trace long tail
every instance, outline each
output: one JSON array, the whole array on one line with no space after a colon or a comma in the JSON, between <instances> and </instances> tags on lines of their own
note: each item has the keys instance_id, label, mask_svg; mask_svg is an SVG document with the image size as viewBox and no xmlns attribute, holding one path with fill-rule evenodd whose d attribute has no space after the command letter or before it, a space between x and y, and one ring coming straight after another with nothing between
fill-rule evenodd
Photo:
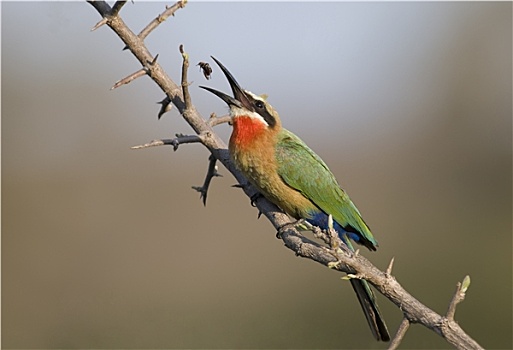
<instances>
[{"instance_id":1,"label":"long tail","mask_svg":"<svg viewBox=\"0 0 513 350\"><path fill-rule=\"evenodd\" d=\"M390 335L387 328L376 301L375 296L369 284L366 280L356 279L350 279L352 286L357 296L371 330L377 341L390 341ZM349 238L345 234L340 237L346 245L353 251L355 251Z\"/></svg>"},{"instance_id":2,"label":"long tail","mask_svg":"<svg viewBox=\"0 0 513 350\"><path fill-rule=\"evenodd\" d=\"M356 279L350 279L352 286L357 296L366 318L374 337L379 341L390 341L390 336L386 325L378 307L375 297L367 281Z\"/></svg>"}]
</instances>

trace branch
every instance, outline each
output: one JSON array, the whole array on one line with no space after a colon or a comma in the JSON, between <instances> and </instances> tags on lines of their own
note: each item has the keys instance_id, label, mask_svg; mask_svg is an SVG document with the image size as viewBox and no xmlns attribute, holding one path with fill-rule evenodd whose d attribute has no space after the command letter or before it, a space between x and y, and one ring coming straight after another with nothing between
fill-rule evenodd
<instances>
[{"instance_id":1,"label":"branch","mask_svg":"<svg viewBox=\"0 0 513 350\"><path fill-rule=\"evenodd\" d=\"M143 68L118 81L111 87L111 90L113 90L121 86L122 85L127 84L140 77L147 74L147 70L146 67L143 67Z\"/></svg>"},{"instance_id":2,"label":"branch","mask_svg":"<svg viewBox=\"0 0 513 350\"><path fill-rule=\"evenodd\" d=\"M220 117L217 117L215 113L211 113L210 117L208 121L208 124L212 127L216 126L220 124L227 123L231 124L232 119L231 116L228 115Z\"/></svg>"},{"instance_id":3,"label":"branch","mask_svg":"<svg viewBox=\"0 0 513 350\"><path fill-rule=\"evenodd\" d=\"M464 300L465 296L467 290L470 285L470 278L467 274L464 279L462 283L458 282L456 290L454 295L449 305L448 311L446 316L448 320L452 320L453 322L457 304Z\"/></svg>"},{"instance_id":4,"label":"branch","mask_svg":"<svg viewBox=\"0 0 513 350\"><path fill-rule=\"evenodd\" d=\"M291 222L288 216L262 196L255 197L255 190L252 186L242 185L241 187L262 214L266 216L279 233L283 243L297 255L317 262L325 266L350 274L352 278L364 278L403 312L404 319L391 346L397 347L411 323L419 323L446 339L447 342L459 349L482 349L454 320L456 305L463 300L468 285L467 280L459 284L446 316L441 316L423 304L406 291L391 274L393 262L384 273L357 252L351 253L344 249L345 245L339 242L338 235L331 235L316 231L315 236L323 238L329 245L322 245L303 236ZM220 161L234 176L241 185L248 182L236 168L230 159L226 145L214 131L212 127L217 124L217 117L206 120L199 114L189 98L187 78L188 58L181 45L183 61L181 87L174 82L154 59L144 44L142 35L135 35L122 20L104 1L89 2L104 17L100 22L108 25L125 44L139 61L143 67L147 67L147 74L162 90L166 95L165 102L169 101L176 106L184 119L197 134L190 136L178 135L175 139L153 141L145 145L135 146L136 149L162 145L173 145L175 150L181 143L201 142L211 153L209 168L203 189L206 190L214 172L210 171L210 167L215 167L215 160ZM186 2L179 1L173 6L182 7ZM151 66L146 63L155 62Z\"/></svg>"},{"instance_id":5,"label":"branch","mask_svg":"<svg viewBox=\"0 0 513 350\"><path fill-rule=\"evenodd\" d=\"M203 143L203 138L199 135L187 135L177 134L175 139L165 139L153 140L148 143L131 147L131 149L141 149L165 145L169 145L173 146L173 150L176 151L180 144L193 143Z\"/></svg>"},{"instance_id":6,"label":"branch","mask_svg":"<svg viewBox=\"0 0 513 350\"><path fill-rule=\"evenodd\" d=\"M116 1L116 2L113 6L111 11L111 15L117 15L121 9L126 3L126 1Z\"/></svg>"},{"instance_id":7,"label":"branch","mask_svg":"<svg viewBox=\"0 0 513 350\"><path fill-rule=\"evenodd\" d=\"M398 348L401 342L410 326L410 322L407 318L403 318L403 319L398 329L396 334L392 340L389 346L388 350L394 350Z\"/></svg>"},{"instance_id":8,"label":"branch","mask_svg":"<svg viewBox=\"0 0 513 350\"><path fill-rule=\"evenodd\" d=\"M196 186L192 186L193 189L199 192L200 192L200 197L203 201L203 203L206 207L206 202L208 190L212 179L214 177L219 177L223 176L218 173L216 164L217 160L213 155L209 155L209 164L206 177L202 186L200 187Z\"/></svg>"},{"instance_id":9,"label":"branch","mask_svg":"<svg viewBox=\"0 0 513 350\"><path fill-rule=\"evenodd\" d=\"M143 40L155 29L170 16L174 16L174 14L178 9L183 8L186 4L188 0L182 0L184 1L179 1L172 6L166 6L166 10L160 14L143 29L137 36L142 40Z\"/></svg>"}]
</instances>

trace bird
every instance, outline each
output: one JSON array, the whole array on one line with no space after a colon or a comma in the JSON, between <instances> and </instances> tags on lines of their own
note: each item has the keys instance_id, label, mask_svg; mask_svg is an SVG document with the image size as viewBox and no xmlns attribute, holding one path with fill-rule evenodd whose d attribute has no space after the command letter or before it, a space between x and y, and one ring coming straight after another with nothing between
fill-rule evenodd
<instances>
[{"instance_id":1,"label":"bird","mask_svg":"<svg viewBox=\"0 0 513 350\"><path fill-rule=\"evenodd\" d=\"M296 135L283 127L278 113L267 101L267 95L260 96L242 88L225 66L211 55L226 77L233 93L233 97L212 88L204 86L199 87L216 95L228 105L233 129L229 141L229 154L236 166L253 186L266 198L290 216L298 220L303 220L322 229L329 229L329 220L333 222L332 226L349 249L354 250L351 240L367 248L371 251L376 251L378 244L357 208L346 193L340 186L325 162ZM366 280L354 278L349 278L373 335L377 341L389 341L390 337L386 324L377 304L375 296Z\"/></svg>"}]
</instances>

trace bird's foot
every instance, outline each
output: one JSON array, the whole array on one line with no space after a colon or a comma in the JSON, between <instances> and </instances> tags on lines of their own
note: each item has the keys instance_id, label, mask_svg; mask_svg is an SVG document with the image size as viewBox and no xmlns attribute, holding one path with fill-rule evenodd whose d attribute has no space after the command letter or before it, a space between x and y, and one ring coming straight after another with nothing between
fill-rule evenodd
<instances>
[{"instance_id":1,"label":"bird's foot","mask_svg":"<svg viewBox=\"0 0 513 350\"><path fill-rule=\"evenodd\" d=\"M260 197L264 197L263 196L260 192L257 192L250 197L250 202L252 207L256 207L256 202ZM239 183L239 184L232 185L232 187L237 188L245 189L249 187L247 186L252 186L248 183L244 183L246 184ZM258 213L258 218L260 218L262 214L262 213L260 210Z\"/></svg>"},{"instance_id":2,"label":"bird's foot","mask_svg":"<svg viewBox=\"0 0 513 350\"><path fill-rule=\"evenodd\" d=\"M259 192L258 192L254 194L250 197L251 202L251 206L256 207L256 201L260 198L264 196Z\"/></svg>"},{"instance_id":3,"label":"bird's foot","mask_svg":"<svg viewBox=\"0 0 513 350\"><path fill-rule=\"evenodd\" d=\"M277 240L278 239L282 239L283 232L288 229L293 228L297 228L295 227L301 226L305 224L306 220L302 218L296 221L289 223L287 223L278 228L276 235Z\"/></svg>"},{"instance_id":4,"label":"bird's foot","mask_svg":"<svg viewBox=\"0 0 513 350\"><path fill-rule=\"evenodd\" d=\"M339 260L333 262L329 262L327 266L329 266L327 267L331 269L335 269L339 267L341 267L339 266L343 263Z\"/></svg>"}]
</instances>

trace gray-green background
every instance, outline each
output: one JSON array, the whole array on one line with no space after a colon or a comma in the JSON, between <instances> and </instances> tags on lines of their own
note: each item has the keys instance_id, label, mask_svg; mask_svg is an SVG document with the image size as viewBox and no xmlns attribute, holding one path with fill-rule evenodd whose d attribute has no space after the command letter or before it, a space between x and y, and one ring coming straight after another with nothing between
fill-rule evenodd
<instances>
[{"instance_id":1,"label":"gray-green background","mask_svg":"<svg viewBox=\"0 0 513 350\"><path fill-rule=\"evenodd\" d=\"M2 344L4 348L386 348L373 340L350 285L335 272L298 257L281 245L269 223L257 214L225 168L220 170L226 177L214 179L205 209L191 186L202 184L209 154L199 145L182 146L175 154L169 147L132 151L129 146L192 131L174 110L158 121L156 117L163 94L145 77L111 92L114 82L141 67L108 27L89 32L100 17L87 3L2 3ZM468 295L455 314L460 325L486 348L511 348L511 233L512 3L204 3L192 2L159 27L146 42L173 79L179 79L181 59L177 46L184 44L193 64L215 54L247 89L268 95L286 127L301 136L327 163L353 199L381 244L377 253L361 252L382 269L395 256L395 276L415 297L439 313L445 313L457 281L469 274L473 280ZM227 112L221 100L198 88L198 84L230 91L218 68L207 83L196 66L190 69L192 99L203 115ZM165 3L134 2L123 7L122 15L135 32L164 10ZM402 348L447 348L447 344L434 333L414 324L403 342ZM401 320L401 311L380 296L380 305L393 333ZM219 133L227 140L231 128L219 125Z\"/></svg>"}]
</instances>

